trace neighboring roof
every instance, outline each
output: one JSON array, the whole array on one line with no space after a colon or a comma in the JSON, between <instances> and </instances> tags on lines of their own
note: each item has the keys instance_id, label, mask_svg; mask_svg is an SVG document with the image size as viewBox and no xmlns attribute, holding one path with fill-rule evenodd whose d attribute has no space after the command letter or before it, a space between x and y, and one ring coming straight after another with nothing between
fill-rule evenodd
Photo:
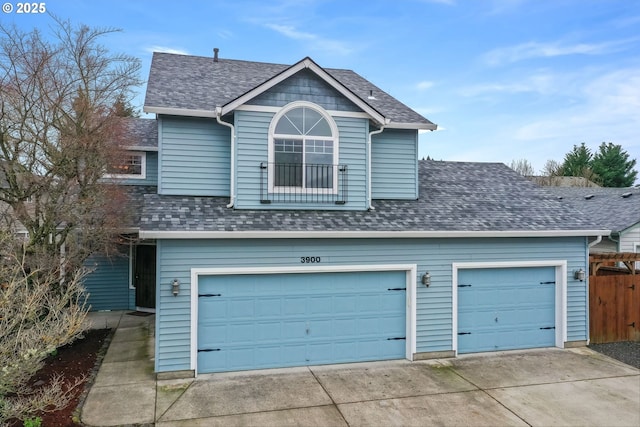
<instances>
[{"instance_id":1,"label":"neighboring roof","mask_svg":"<svg viewBox=\"0 0 640 427\"><path fill-rule=\"evenodd\" d=\"M310 59L306 58L292 66L288 65L236 60L220 59L216 62L210 57L190 56L156 52L153 56L145 100L145 111L152 112L171 110L185 110L185 114L198 112L202 114L215 112L216 107L223 107L262 86L268 89L268 82L277 78L294 67L309 67L318 73L327 72L329 83L338 85L357 98L356 102L371 110L375 117L376 111L394 124L413 124L416 128L435 129L434 124L356 73L350 70L321 68ZM372 90L376 99L368 99Z\"/></svg>"},{"instance_id":2,"label":"neighboring roof","mask_svg":"<svg viewBox=\"0 0 640 427\"><path fill-rule=\"evenodd\" d=\"M145 151L157 151L158 143L158 131L157 120L153 119L135 118L123 118L124 126L124 134L125 144L127 148Z\"/></svg>"},{"instance_id":3,"label":"neighboring roof","mask_svg":"<svg viewBox=\"0 0 640 427\"><path fill-rule=\"evenodd\" d=\"M562 197L561 202L566 205L574 207L584 213L602 228L610 229L614 232L619 232L640 223L640 188L636 187L625 188L593 187L582 188L576 187L544 187L557 198ZM630 195L625 197L622 195Z\"/></svg>"},{"instance_id":4,"label":"neighboring roof","mask_svg":"<svg viewBox=\"0 0 640 427\"><path fill-rule=\"evenodd\" d=\"M166 231L181 232L190 231L213 232L211 238L215 233L260 232L275 231L284 237L296 232L317 232L322 237L334 232L349 234L347 232L444 233L442 237L455 237L455 233L479 233L514 232L513 235L538 235L544 232L559 233L565 231L579 232L598 229L588 218L577 214L573 208L547 193L503 164L493 163L466 163L421 161L419 166L420 196L419 200L374 200L375 211L267 210L235 210L226 208L228 198L210 197L166 196L154 194L146 194L140 226L141 232ZM147 233L148 238L154 233Z\"/></svg>"}]
</instances>

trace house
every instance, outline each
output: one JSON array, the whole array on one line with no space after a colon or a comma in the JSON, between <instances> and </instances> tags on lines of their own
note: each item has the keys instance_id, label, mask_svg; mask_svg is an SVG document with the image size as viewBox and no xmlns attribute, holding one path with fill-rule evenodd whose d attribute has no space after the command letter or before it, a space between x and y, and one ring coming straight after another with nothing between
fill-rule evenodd
<instances>
[{"instance_id":1,"label":"house","mask_svg":"<svg viewBox=\"0 0 640 427\"><path fill-rule=\"evenodd\" d=\"M155 311L155 244L138 241L137 237L144 194L157 193L158 171L158 129L156 121L151 119L123 118L124 128L123 133L129 142L122 147L127 155L122 156L121 163L113 166L106 178L125 186L132 213L131 223L122 224L122 244L118 253L106 255L94 255L87 260L86 266L93 270L85 279L84 285L89 295L88 301L93 311L130 309L144 311Z\"/></svg>"},{"instance_id":2,"label":"house","mask_svg":"<svg viewBox=\"0 0 640 427\"><path fill-rule=\"evenodd\" d=\"M603 229L608 229L612 231L611 235L603 236L602 240L595 243L590 249L591 253L616 252L633 252L640 253L640 188L636 187L620 188L594 187L573 188L563 187L549 187L548 190L563 203L583 212Z\"/></svg>"},{"instance_id":3,"label":"house","mask_svg":"<svg viewBox=\"0 0 640 427\"><path fill-rule=\"evenodd\" d=\"M588 241L606 233L568 206L501 164L418 161L418 131L436 129L435 125L353 71L323 68L307 57L290 66L219 58L217 49L214 58L154 53L143 110L157 115L157 146L135 148L146 155L147 180L151 162L157 161L157 190L144 194L139 222L134 230L140 244L131 244L132 255L140 245L153 247L156 255L138 268L155 275L156 346L155 371L162 377L191 376L200 373L392 359L414 360L496 350L584 345L588 340L587 284L576 272L588 269Z\"/></svg>"}]
</instances>

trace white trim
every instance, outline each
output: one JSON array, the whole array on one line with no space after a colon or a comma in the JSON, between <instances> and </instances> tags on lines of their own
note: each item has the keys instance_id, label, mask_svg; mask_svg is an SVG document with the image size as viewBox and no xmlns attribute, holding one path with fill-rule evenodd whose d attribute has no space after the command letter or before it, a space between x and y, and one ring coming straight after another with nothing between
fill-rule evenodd
<instances>
[{"instance_id":1,"label":"white trim","mask_svg":"<svg viewBox=\"0 0 640 427\"><path fill-rule=\"evenodd\" d=\"M133 242L129 242L129 290L135 290L136 288L134 285L133 276L134 264L133 249L134 245Z\"/></svg>"},{"instance_id":2,"label":"white trim","mask_svg":"<svg viewBox=\"0 0 640 427\"><path fill-rule=\"evenodd\" d=\"M191 287L190 292L191 296L190 325L190 368L197 375L197 338L198 316L198 280L201 275L240 275L263 274L295 274L356 272L389 271L406 271L406 338L405 357L412 362L416 349L416 304L417 264L382 264L380 265L343 265L321 266L310 266L302 267L298 266L286 267L246 267L214 268L192 268L190 273Z\"/></svg>"},{"instance_id":3,"label":"white trim","mask_svg":"<svg viewBox=\"0 0 640 427\"><path fill-rule=\"evenodd\" d=\"M201 110L197 109L177 108L164 107L144 106L143 111L147 113L152 113L164 115L187 116L192 117L215 118L216 116L216 110Z\"/></svg>"},{"instance_id":4,"label":"white trim","mask_svg":"<svg viewBox=\"0 0 640 427\"><path fill-rule=\"evenodd\" d=\"M216 118L215 110L201 110L181 108L174 108L145 106L143 111L150 113L169 115L210 118ZM437 124L388 122L385 126L386 128L397 129L437 130ZM276 113L283 107L261 106L244 104L238 106L233 110L244 111ZM372 115L365 112L354 112L334 110L325 110L333 117L366 118L376 119ZM386 123L384 120L382 123Z\"/></svg>"},{"instance_id":5,"label":"white trim","mask_svg":"<svg viewBox=\"0 0 640 427\"><path fill-rule=\"evenodd\" d=\"M432 123L431 124L423 123L410 123L390 122L385 128L402 129L406 129L429 130L437 130L437 125Z\"/></svg>"},{"instance_id":6,"label":"white trim","mask_svg":"<svg viewBox=\"0 0 640 427\"><path fill-rule=\"evenodd\" d=\"M337 125L331 116L320 105L305 101L294 101L284 106L272 117L268 131L268 189L269 193L304 194L308 193L319 194L337 194L338 190L338 175L336 166L339 162L339 131ZM324 137L309 137L309 139L316 139L331 140L333 145L332 166L332 188L322 188L306 187L306 179L305 175L306 167L306 135L275 134L275 129L280 120L288 113L296 108L308 108L320 114L327 122L330 127L332 134L330 138ZM275 157L275 139L281 138L302 141L302 187L276 187L274 175Z\"/></svg>"},{"instance_id":7,"label":"white trim","mask_svg":"<svg viewBox=\"0 0 640 427\"><path fill-rule=\"evenodd\" d=\"M458 349L458 270L463 269L509 268L544 267L555 267L555 279L556 283L555 302L555 343L556 347L563 348L567 338L567 260L541 260L539 261L515 261L493 262L452 262L452 349L457 356Z\"/></svg>"},{"instance_id":8,"label":"white trim","mask_svg":"<svg viewBox=\"0 0 640 427\"><path fill-rule=\"evenodd\" d=\"M139 237L143 239L273 239L277 238L298 239L329 238L449 238L492 238L549 237L578 237L608 235L610 230L542 230L538 231L526 230L504 231L289 231L283 230L271 231L185 231L139 230Z\"/></svg>"},{"instance_id":9,"label":"white trim","mask_svg":"<svg viewBox=\"0 0 640 427\"><path fill-rule=\"evenodd\" d=\"M158 152L158 147L152 146L143 146L134 145L130 146L122 147L126 150L133 151L154 152Z\"/></svg>"},{"instance_id":10,"label":"white trim","mask_svg":"<svg viewBox=\"0 0 640 427\"><path fill-rule=\"evenodd\" d=\"M272 113L274 114L279 112L284 107L270 106L254 105L250 105L245 104L238 107L234 110L238 111L257 112ZM372 117L370 115L364 112L349 111L333 110L325 110L327 114L333 117L339 117L358 118L369 119Z\"/></svg>"},{"instance_id":11,"label":"white trim","mask_svg":"<svg viewBox=\"0 0 640 427\"><path fill-rule=\"evenodd\" d=\"M125 179L142 180L146 179L146 151L128 151L125 156L140 156L141 160L141 174L104 174L103 178L110 179Z\"/></svg>"}]
</instances>

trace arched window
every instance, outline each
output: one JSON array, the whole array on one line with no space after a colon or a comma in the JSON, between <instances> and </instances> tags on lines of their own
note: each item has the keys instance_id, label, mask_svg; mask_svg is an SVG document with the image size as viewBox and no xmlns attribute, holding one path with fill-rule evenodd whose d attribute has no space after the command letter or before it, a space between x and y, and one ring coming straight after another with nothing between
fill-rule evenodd
<instances>
[{"instance_id":1,"label":"arched window","mask_svg":"<svg viewBox=\"0 0 640 427\"><path fill-rule=\"evenodd\" d=\"M313 189L315 191L335 192L337 182L338 138L337 128L331 117L319 106L306 102L295 102L285 107L273 118L270 128L269 150L270 174L270 189L275 192L284 191Z\"/></svg>"}]
</instances>

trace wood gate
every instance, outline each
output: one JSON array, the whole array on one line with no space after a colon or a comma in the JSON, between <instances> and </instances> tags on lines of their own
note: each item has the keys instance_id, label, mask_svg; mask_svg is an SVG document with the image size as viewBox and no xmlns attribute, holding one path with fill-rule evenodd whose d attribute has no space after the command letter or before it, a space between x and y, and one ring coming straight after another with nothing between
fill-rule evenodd
<instances>
[{"instance_id":1,"label":"wood gate","mask_svg":"<svg viewBox=\"0 0 640 427\"><path fill-rule=\"evenodd\" d=\"M591 255L590 260L589 293L590 339L591 343L602 343L624 341L640 341L640 273L635 270L634 263L640 259L640 254L629 253ZM612 268L605 265L612 262L624 264L626 268Z\"/></svg>"}]
</instances>

